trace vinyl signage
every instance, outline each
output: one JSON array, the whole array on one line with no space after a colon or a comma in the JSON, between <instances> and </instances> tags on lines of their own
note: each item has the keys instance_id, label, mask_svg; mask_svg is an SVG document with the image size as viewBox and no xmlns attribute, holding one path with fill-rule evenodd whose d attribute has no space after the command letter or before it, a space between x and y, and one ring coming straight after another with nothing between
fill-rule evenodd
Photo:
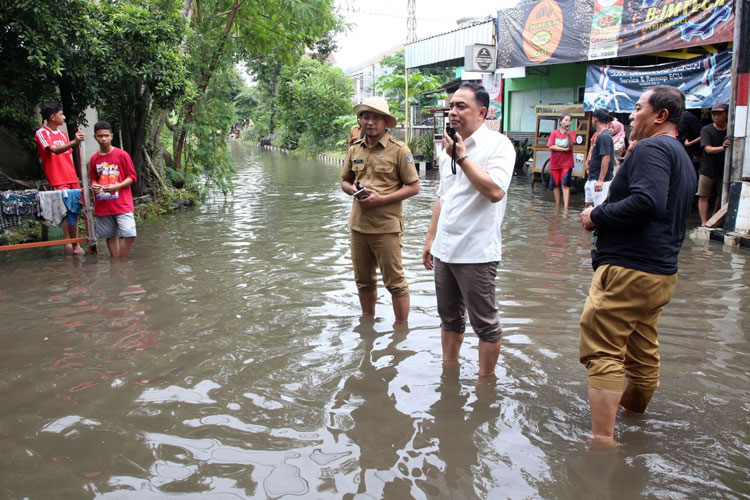
<instances>
[{"instance_id":1,"label":"vinyl signage","mask_svg":"<svg viewBox=\"0 0 750 500\"><path fill-rule=\"evenodd\" d=\"M498 68L544 64L556 64L617 57L679 49L687 47L732 41L734 28L734 0L541 0L498 11L497 24Z\"/></svg>"},{"instance_id":2,"label":"vinyl signage","mask_svg":"<svg viewBox=\"0 0 750 500\"><path fill-rule=\"evenodd\" d=\"M584 98L584 110L589 111L599 108L617 112L628 112L634 110L635 104L642 93L656 85L670 85L680 89L684 93L687 108L709 108L717 102L729 102L730 95L732 54L728 49L718 53L679 62L643 67L636 67L588 65Z\"/></svg>"}]
</instances>

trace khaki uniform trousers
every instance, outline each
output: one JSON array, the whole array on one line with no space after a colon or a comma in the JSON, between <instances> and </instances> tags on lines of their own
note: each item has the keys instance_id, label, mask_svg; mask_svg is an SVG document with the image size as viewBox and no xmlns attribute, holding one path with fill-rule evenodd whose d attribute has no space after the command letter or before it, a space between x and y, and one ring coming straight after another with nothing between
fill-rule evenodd
<instances>
[{"instance_id":1,"label":"khaki uniform trousers","mask_svg":"<svg viewBox=\"0 0 750 500\"><path fill-rule=\"evenodd\" d=\"M657 326L659 317L665 305L671 300L677 282L677 274L669 275L653 274L612 265L600 265L595 272L580 321L580 339L579 348L580 362L587 367L589 378L589 387L603 390L622 391L624 377L630 383L644 391L652 393L658 387L660 359L658 352Z\"/></svg>"}]
</instances>

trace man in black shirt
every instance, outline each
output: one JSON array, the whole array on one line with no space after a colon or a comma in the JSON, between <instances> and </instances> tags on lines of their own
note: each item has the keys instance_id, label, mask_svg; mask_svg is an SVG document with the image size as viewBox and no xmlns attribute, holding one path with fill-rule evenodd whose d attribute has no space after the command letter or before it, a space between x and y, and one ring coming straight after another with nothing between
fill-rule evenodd
<instances>
[{"instance_id":1,"label":"man in black shirt","mask_svg":"<svg viewBox=\"0 0 750 500\"><path fill-rule=\"evenodd\" d=\"M706 225L709 215L709 209L710 199L713 194L716 198L714 212L718 210L720 205L722 183L725 158L725 151L729 144L727 137L727 103L716 103L711 110L712 124L707 125L701 129L701 145L704 150L699 171L698 195L699 199L698 206L702 225Z\"/></svg>"},{"instance_id":2,"label":"man in black shirt","mask_svg":"<svg viewBox=\"0 0 750 500\"><path fill-rule=\"evenodd\" d=\"M613 177L614 151L613 138L607 127L608 123L614 119L606 110L598 109L592 113L592 125L596 130L597 134L589 160L587 181L584 186L585 202L585 207L601 205L607 197L610 184Z\"/></svg>"},{"instance_id":3,"label":"man in black shirt","mask_svg":"<svg viewBox=\"0 0 750 500\"><path fill-rule=\"evenodd\" d=\"M641 95L631 116L632 135L638 142L621 166L610 187L608 202L598 207L585 209L581 214L582 226L588 230L595 230L592 261L595 272L581 318L580 361L587 367L589 378L589 399L592 416L592 429L596 441L614 444L614 426L618 404L630 411L643 413L659 382L659 364L657 322L663 308L671 298L677 282L677 257L686 233L687 220L696 186L694 169L685 149L676 138L677 125L684 110L684 96L677 88L657 85ZM628 383L623 392L623 384L625 377Z\"/></svg>"},{"instance_id":4,"label":"man in black shirt","mask_svg":"<svg viewBox=\"0 0 750 500\"><path fill-rule=\"evenodd\" d=\"M678 134L677 138L685 147L693 163L697 170L701 156L702 150L700 146L700 140L702 125L698 117L692 113L686 110L677 127Z\"/></svg>"}]
</instances>

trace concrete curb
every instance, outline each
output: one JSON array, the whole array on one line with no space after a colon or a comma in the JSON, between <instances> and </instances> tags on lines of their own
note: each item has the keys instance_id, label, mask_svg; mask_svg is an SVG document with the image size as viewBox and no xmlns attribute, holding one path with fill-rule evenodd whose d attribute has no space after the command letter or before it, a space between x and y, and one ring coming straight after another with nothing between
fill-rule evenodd
<instances>
[{"instance_id":1,"label":"concrete curb","mask_svg":"<svg viewBox=\"0 0 750 500\"><path fill-rule=\"evenodd\" d=\"M337 165L342 166L344 162L344 159L338 158L333 156L322 154L318 154L317 157L318 160L324 162L324 163L333 164Z\"/></svg>"},{"instance_id":2,"label":"concrete curb","mask_svg":"<svg viewBox=\"0 0 750 500\"><path fill-rule=\"evenodd\" d=\"M720 229L713 229L705 227L698 227L690 232L690 238L697 241L714 241L722 243L727 246L743 248L750 248L750 234L733 232Z\"/></svg>"}]
</instances>

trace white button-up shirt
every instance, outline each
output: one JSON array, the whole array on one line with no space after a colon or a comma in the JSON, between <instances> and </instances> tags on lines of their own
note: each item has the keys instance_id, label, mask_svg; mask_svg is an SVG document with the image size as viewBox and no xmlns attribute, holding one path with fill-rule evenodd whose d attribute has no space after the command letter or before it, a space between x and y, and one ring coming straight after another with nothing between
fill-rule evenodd
<instances>
[{"instance_id":1,"label":"white button-up shirt","mask_svg":"<svg viewBox=\"0 0 750 500\"><path fill-rule=\"evenodd\" d=\"M469 137L464 140L469 158L479 167L488 172L492 180L504 191L505 195L501 201L493 203L478 191L464 174L461 168L457 165L457 173L453 176L450 157L444 150L439 157L440 183L437 194L440 200L441 209L435 239L431 248L431 254L442 261L450 263L480 263L500 261L502 244L501 227L507 203L507 192L512 178L515 161L515 150L510 140L504 135L490 130L484 124Z\"/></svg>"}]
</instances>

